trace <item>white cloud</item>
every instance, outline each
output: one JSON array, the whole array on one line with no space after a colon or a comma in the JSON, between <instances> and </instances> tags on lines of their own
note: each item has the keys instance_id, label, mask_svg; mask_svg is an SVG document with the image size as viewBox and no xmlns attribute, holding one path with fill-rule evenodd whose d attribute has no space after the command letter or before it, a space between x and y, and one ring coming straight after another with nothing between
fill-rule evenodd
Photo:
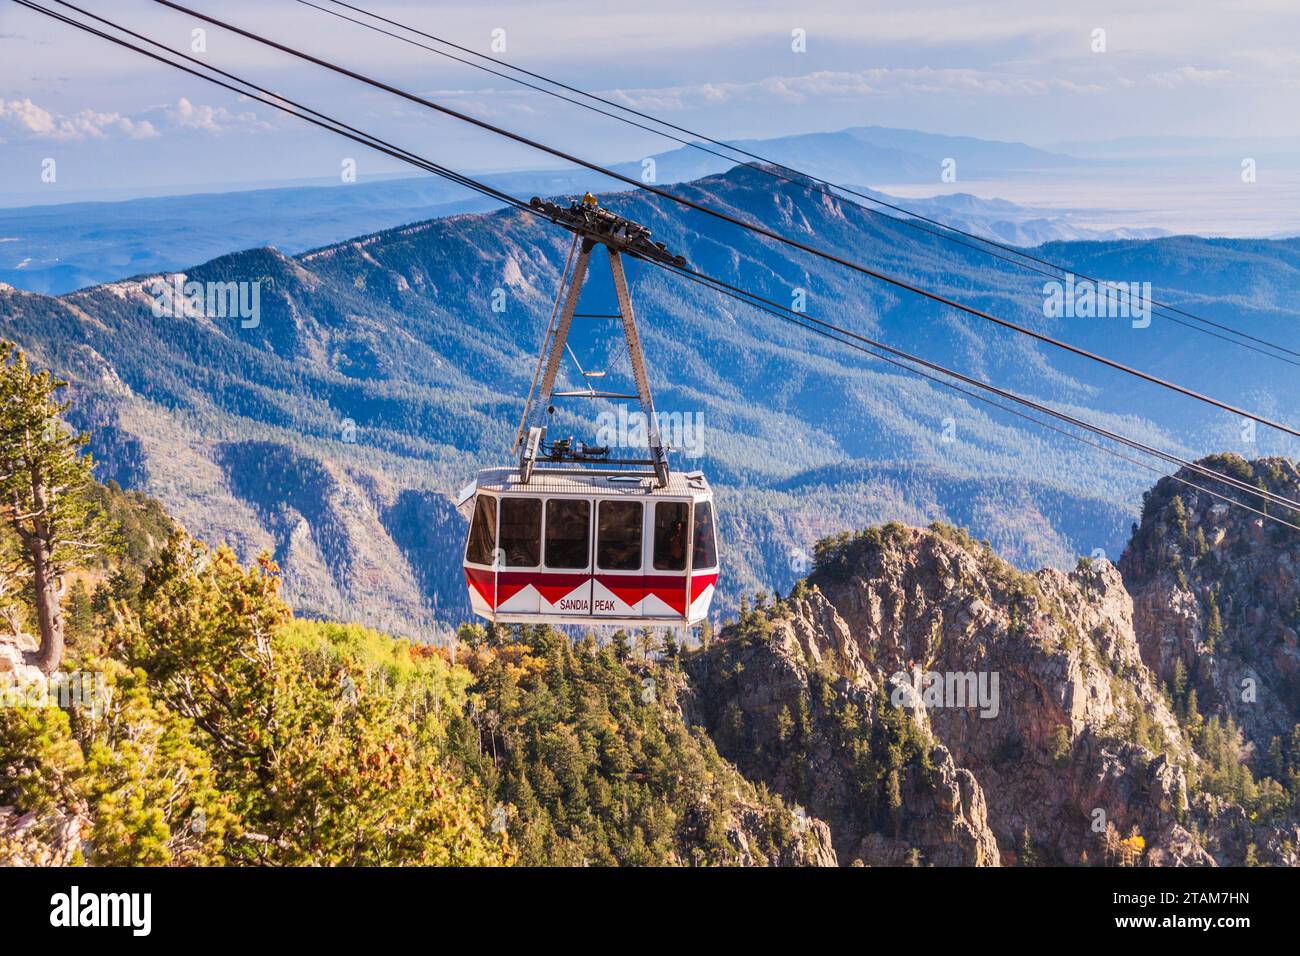
<instances>
[{"instance_id":1,"label":"white cloud","mask_svg":"<svg viewBox=\"0 0 1300 956\"><path fill-rule=\"evenodd\" d=\"M133 116L115 112L99 112L88 109L69 114L56 113L41 106L28 97L0 101L0 131L8 130L23 138L68 142L107 139L114 136L133 140L159 138L165 130L194 131L217 135L238 131L259 131L272 128L251 111L235 112L224 107L196 104L183 96L174 103L150 107Z\"/></svg>"},{"instance_id":2,"label":"white cloud","mask_svg":"<svg viewBox=\"0 0 1300 956\"><path fill-rule=\"evenodd\" d=\"M1036 64L1013 64L1009 67L985 68L900 67L847 71L822 70L800 75L773 75L753 80L639 88L619 88L599 91L600 95L628 107L653 113L699 109L746 103L780 102L794 105L840 99L854 100L872 97L1039 97L1051 95L1097 95L1136 87L1165 88L1224 82L1235 78L1230 70L1208 70L1191 67L1131 76L1112 71L1080 70L1077 76L1049 75ZM537 96L530 91L507 87L477 90L445 89L428 91L425 95L480 115L503 114L523 111L521 104Z\"/></svg>"},{"instance_id":3,"label":"white cloud","mask_svg":"<svg viewBox=\"0 0 1300 956\"><path fill-rule=\"evenodd\" d=\"M1177 89L1185 86L1194 85L1220 84L1233 78L1232 71L1225 69L1207 70L1188 65L1172 70L1155 73L1149 77L1155 85L1165 89Z\"/></svg>"},{"instance_id":4,"label":"white cloud","mask_svg":"<svg viewBox=\"0 0 1300 956\"><path fill-rule=\"evenodd\" d=\"M236 113L222 106L196 105L186 98L181 96L174 105L164 105L151 108L147 113L156 113L164 117L170 125L181 129L198 130L215 134L221 134L241 129L248 130L269 130L270 125L258 119L257 115L250 111Z\"/></svg>"},{"instance_id":5,"label":"white cloud","mask_svg":"<svg viewBox=\"0 0 1300 956\"><path fill-rule=\"evenodd\" d=\"M735 83L714 83L653 89L624 89L609 91L606 96L628 106L646 110L683 110L698 106L715 106L740 100L775 99L795 103L832 98L854 98L870 96L928 95L1033 96L1056 92L1091 94L1105 91L1108 85L1094 81L1082 83L1059 77L1046 78L975 69L922 67L918 68L879 68L862 71L821 71L798 76L773 76L754 81Z\"/></svg>"},{"instance_id":6,"label":"white cloud","mask_svg":"<svg viewBox=\"0 0 1300 956\"><path fill-rule=\"evenodd\" d=\"M822 71L796 76L771 76L753 81L605 91L603 95L621 104L643 110L685 110L737 102L775 99L794 104L828 99L876 96L942 96L1029 97L1053 94L1094 95L1137 87L1174 89L1191 86L1220 85L1240 81L1232 70L1185 67L1130 77L1117 73L1097 74L1094 70L1075 78L1067 76L1044 76L1042 71L959 68L877 68L860 71Z\"/></svg>"},{"instance_id":7,"label":"white cloud","mask_svg":"<svg viewBox=\"0 0 1300 956\"><path fill-rule=\"evenodd\" d=\"M19 133L34 138L61 141L100 139L116 134L133 139L153 138L159 135L157 128L148 120L137 120L116 112L103 113L85 109L75 114L57 115L41 107L28 98L9 100L0 99L0 125L16 129Z\"/></svg>"}]
</instances>

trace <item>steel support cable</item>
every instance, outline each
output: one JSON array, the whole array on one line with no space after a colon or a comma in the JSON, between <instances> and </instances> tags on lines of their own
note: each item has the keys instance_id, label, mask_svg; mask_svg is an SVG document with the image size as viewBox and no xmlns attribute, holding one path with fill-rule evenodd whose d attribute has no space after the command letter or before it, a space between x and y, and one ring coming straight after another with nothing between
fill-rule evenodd
<instances>
[{"instance_id":1,"label":"steel support cable","mask_svg":"<svg viewBox=\"0 0 1300 956\"><path fill-rule=\"evenodd\" d=\"M933 375L843 338L824 329L791 320L793 324L838 343L865 353L911 374L922 378L1012 415L1086 445L1157 475L1170 478L1175 481L1284 526L1300 531L1300 525L1293 524L1242 502L1174 474L1167 476L1163 470L1104 445L996 401L979 393ZM737 300L753 306L752 302L742 299ZM705 286L719 292L715 287Z\"/></svg>"},{"instance_id":2,"label":"steel support cable","mask_svg":"<svg viewBox=\"0 0 1300 956\"><path fill-rule=\"evenodd\" d=\"M1278 422L1157 376L967 305L826 250L804 243L698 202L617 172L553 147L297 49L170 0L153 0L158 4L187 14L237 34L469 124L599 173L678 204L718 219L936 302L1193 399L1300 438L1300 429Z\"/></svg>"},{"instance_id":3,"label":"steel support cable","mask_svg":"<svg viewBox=\"0 0 1300 956\"><path fill-rule=\"evenodd\" d=\"M820 330L806 325L796 319L792 321L780 312L765 307L758 302L771 302L756 295L726 284L721 280L688 270L680 270L663 263L655 263L693 281L702 283L713 289L730 295L738 300L792 322L801 327L829 337L835 337L836 332L864 341L877 347L981 388L1043 412L1061 420L1069 422L1094 433L1099 434L1174 463L1184 464L1214 480L1232 485L1234 480L1230 477L1200 466L1125 437L1099 428L1081 420L1073 418L1048 407L987 384L952 371L936 364L883 344L874 342L866 338L817 320L811 320L828 327ZM315 119L303 113L297 112L283 104L293 102L281 97L267 99L253 95L214 78L169 60L58 13L47 9L27 0L14 0L21 5L98 36L208 81L261 102L335 132L375 149L466 185L470 188L477 188L486 195L494 196L542 219L547 217L516 199L473 180L432 163L406 151L388 147L383 141L365 134L357 135L345 131L350 128L342 124L332 125L328 118L324 121ZM1229 502L1289 527L1296 527L1263 512L1259 512L1240 502L1225 498ZM1261 497L1276 497L1253 486L1245 486L1238 482L1242 490ZM802 313L794 313L777 303L770 303L770 305L798 316ZM835 338L856 348L861 348L848 340ZM1095 447L1099 446L1073 435L1076 439ZM1192 486L1211 494L1215 493L1196 485ZM1276 499L1283 504L1289 499ZM1179 478L1185 484L1192 484ZM877 353L864 350L873 355ZM1294 504L1285 504L1290 508ZM1067 434L1059 429L1052 429Z\"/></svg>"},{"instance_id":4,"label":"steel support cable","mask_svg":"<svg viewBox=\"0 0 1300 956\"><path fill-rule=\"evenodd\" d=\"M1194 471L1206 477L1260 498L1267 502L1300 513L1300 502L1271 492L1144 443L990 384L828 322L794 310L696 270L683 269L667 264L655 263L675 273L774 316L805 328L811 328L803 320L813 323L827 333L846 337L892 354L1012 401L1171 463Z\"/></svg>"},{"instance_id":5,"label":"steel support cable","mask_svg":"<svg viewBox=\"0 0 1300 956\"><path fill-rule=\"evenodd\" d=\"M833 182L601 96L482 53L341 0L329 2L508 69L691 137L684 138L593 106L557 92L390 31L305 0L295 2L517 84L733 163L737 157L718 152L700 141L737 153L760 164L755 169L786 182L804 186L806 179L902 214L906 219L886 216L906 226L1041 275L1058 280L1068 273L1100 286L1103 281L1010 245L959 228L847 186ZM1299 367L1299 362L1174 318L1171 312L1299 358L1300 352L1151 298L1151 307L1162 310L1161 317L1177 324ZM920 221L938 227L942 232L923 227ZM1057 271L1050 272L1029 263L1043 265ZM998 254L987 247L995 248L1011 255ZM959 235L982 245L960 240Z\"/></svg>"},{"instance_id":6,"label":"steel support cable","mask_svg":"<svg viewBox=\"0 0 1300 956\"><path fill-rule=\"evenodd\" d=\"M868 338L841 327L790 309L782 305L697 271L681 270L681 274L692 279L779 317L800 316L834 333L854 338L995 393L1137 449L1162 458L1172 464L1190 468L1211 478L1290 510L1300 511L1300 502L1268 491L1235 478L1108 430L995 386L980 381L919 357Z\"/></svg>"},{"instance_id":7,"label":"steel support cable","mask_svg":"<svg viewBox=\"0 0 1300 956\"><path fill-rule=\"evenodd\" d=\"M862 352L903 370L1044 428L1089 446L1154 474L1166 477L1165 473L1151 464L1123 454L1111 448L1002 404L992 399L927 373L841 337L825 329L788 319L793 324L830 340ZM1235 499L1186 479L1177 474L1166 476L1177 482L1280 525L1299 531L1299 526ZM753 302L735 296L739 301L757 308ZM708 288L721 292L716 287L704 284Z\"/></svg>"}]
</instances>

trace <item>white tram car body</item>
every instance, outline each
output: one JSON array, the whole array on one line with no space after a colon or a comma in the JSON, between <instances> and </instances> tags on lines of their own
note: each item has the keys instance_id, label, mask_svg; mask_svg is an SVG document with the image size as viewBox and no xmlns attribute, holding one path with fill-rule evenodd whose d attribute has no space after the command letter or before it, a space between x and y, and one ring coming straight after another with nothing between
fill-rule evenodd
<instances>
[{"instance_id":1,"label":"white tram car body","mask_svg":"<svg viewBox=\"0 0 1300 956\"><path fill-rule=\"evenodd\" d=\"M462 493L459 506L471 523L463 563L473 612L496 623L533 623L635 626L692 626L706 620L719 573L716 523L711 492L702 473L673 473L667 485L659 488L653 475L573 469L537 469L525 485L514 468L485 469Z\"/></svg>"}]
</instances>

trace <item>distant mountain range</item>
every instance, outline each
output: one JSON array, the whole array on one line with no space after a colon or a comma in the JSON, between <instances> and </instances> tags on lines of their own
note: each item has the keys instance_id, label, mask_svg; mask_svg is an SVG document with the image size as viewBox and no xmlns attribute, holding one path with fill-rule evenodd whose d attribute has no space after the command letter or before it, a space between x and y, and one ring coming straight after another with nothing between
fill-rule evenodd
<instances>
[{"instance_id":1,"label":"distant mountain range","mask_svg":"<svg viewBox=\"0 0 1300 956\"><path fill-rule=\"evenodd\" d=\"M1074 158L1041 150L1026 145L881 127L858 127L835 132L803 134L759 140L734 140L730 145L774 162L805 170L833 183L871 182L934 183L940 181L941 164L947 159L959 159L960 176L972 179L997 178L1019 170L1038 170L1075 164ZM685 181L728 170L734 163L686 145L654 156L657 176L663 181ZM624 163L614 168L628 175L641 175L642 161Z\"/></svg>"},{"instance_id":2,"label":"distant mountain range","mask_svg":"<svg viewBox=\"0 0 1300 956\"><path fill-rule=\"evenodd\" d=\"M236 249L271 246L291 254L417 220L495 208L491 199L430 176L145 198L107 202L73 202L0 209L0 281L30 291L58 294L131 275L180 269ZM994 181L1028 170L1058 170L1078 161L1024 145L876 127L864 127L833 132L734 142L737 147L844 184L938 184L941 165L948 157L957 158L960 180ZM903 200L879 192L877 196L929 216L948 216L956 226L1002 241L1030 245L1056 240L1149 237L1162 234L1160 229L1097 228L1079 224L1073 210L1036 208L968 195ZM570 171L528 171L484 176L492 185L522 197L609 189L609 178L576 168ZM683 145L651 157L658 183L684 182L725 171L736 163ZM615 165L616 171L639 178L644 172L642 159Z\"/></svg>"},{"instance_id":3,"label":"distant mountain range","mask_svg":"<svg viewBox=\"0 0 1300 956\"><path fill-rule=\"evenodd\" d=\"M459 560L464 526L447 497L481 467L506 456L569 244L567 234L514 210L419 222L290 257L269 248L228 254L185 270L191 281L259 281L264 289L258 321L246 327L239 319L156 315L147 275L57 297L0 289L0 333L73 382L79 424L94 427L102 477L156 495L191 531L250 555L269 549L284 567L287 598L302 611L366 621L402 633L431 633L466 614ZM966 526L1022 565L1072 565L1079 554L1120 552L1152 474L877 363L637 262L631 275L660 409L703 414L706 456L677 463L707 470L718 489L728 567L718 607L733 607L743 590L790 587L819 536L891 519L922 525L938 518ZM707 272L784 302L803 289L809 311L1188 455L1215 450L1296 454L1261 428L1252 442L1237 421L1118 375L638 192L603 197ZM685 194L1082 345L1288 420L1300 394L1292 370L1157 317L1146 329L1118 319L1045 318L1043 279L818 191L739 167L678 187ZM1152 281L1156 296L1254 334L1284 339L1297 320L1300 241L1178 239L1053 243L1034 252L1106 279ZM591 322L573 344L589 367L620 368L614 330ZM555 427L582 434L584 420L562 407ZM593 279L588 305L611 305L608 284Z\"/></svg>"}]
</instances>

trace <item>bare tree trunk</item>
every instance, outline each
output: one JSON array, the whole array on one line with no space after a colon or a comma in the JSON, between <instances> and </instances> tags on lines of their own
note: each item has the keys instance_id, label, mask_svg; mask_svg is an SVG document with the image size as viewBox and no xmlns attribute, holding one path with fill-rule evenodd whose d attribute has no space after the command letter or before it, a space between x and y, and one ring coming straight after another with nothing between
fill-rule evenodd
<instances>
[{"instance_id":1,"label":"bare tree trunk","mask_svg":"<svg viewBox=\"0 0 1300 956\"><path fill-rule=\"evenodd\" d=\"M47 675L53 674L60 664L64 649L64 630L61 609L61 581L55 576L50 564L44 540L36 539L29 543L34 575L33 581L38 625L41 640L36 663L40 670Z\"/></svg>"}]
</instances>

